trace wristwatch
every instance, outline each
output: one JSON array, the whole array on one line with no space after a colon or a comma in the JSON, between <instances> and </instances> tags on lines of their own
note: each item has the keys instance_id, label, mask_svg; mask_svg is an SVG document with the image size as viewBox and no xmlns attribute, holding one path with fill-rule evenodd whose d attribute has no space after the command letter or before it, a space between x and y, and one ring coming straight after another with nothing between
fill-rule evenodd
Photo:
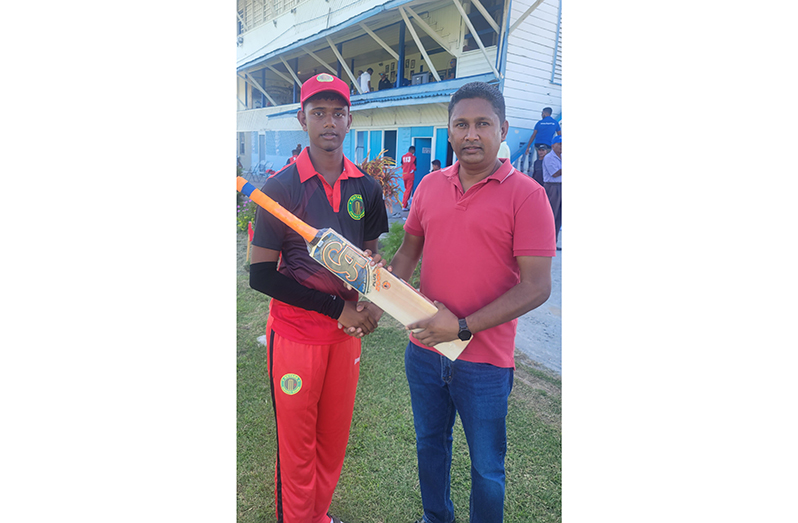
<instances>
[{"instance_id":1,"label":"wristwatch","mask_svg":"<svg viewBox=\"0 0 798 523\"><path fill-rule=\"evenodd\" d=\"M462 341L467 341L471 339L472 335L471 331L468 328L465 317L458 320L459 327L458 338Z\"/></svg>"}]
</instances>

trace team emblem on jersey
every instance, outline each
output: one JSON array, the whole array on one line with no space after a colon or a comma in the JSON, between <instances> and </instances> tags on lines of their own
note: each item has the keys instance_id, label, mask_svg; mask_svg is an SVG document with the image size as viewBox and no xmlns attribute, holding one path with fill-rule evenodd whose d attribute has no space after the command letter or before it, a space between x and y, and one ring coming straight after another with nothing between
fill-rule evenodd
<instances>
[{"instance_id":1,"label":"team emblem on jersey","mask_svg":"<svg viewBox=\"0 0 798 523\"><path fill-rule=\"evenodd\" d=\"M302 386L302 379L298 375L291 373L285 375L281 378L280 385L283 392L289 395L293 395L299 392Z\"/></svg>"},{"instance_id":2,"label":"team emblem on jersey","mask_svg":"<svg viewBox=\"0 0 798 523\"><path fill-rule=\"evenodd\" d=\"M365 209L363 199L360 194L356 194L349 198L347 205L347 210L349 214L353 219L358 220L362 219L365 213Z\"/></svg>"}]
</instances>

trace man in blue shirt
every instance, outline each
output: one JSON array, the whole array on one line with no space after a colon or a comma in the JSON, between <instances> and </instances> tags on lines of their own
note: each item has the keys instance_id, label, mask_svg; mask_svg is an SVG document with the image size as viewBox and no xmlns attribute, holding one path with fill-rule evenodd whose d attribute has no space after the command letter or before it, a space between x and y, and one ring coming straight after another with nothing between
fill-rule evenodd
<instances>
[{"instance_id":1,"label":"man in blue shirt","mask_svg":"<svg viewBox=\"0 0 798 523\"><path fill-rule=\"evenodd\" d=\"M551 107L547 107L542 110L541 115L542 119L536 123L533 133L527 145L525 154L529 154L530 148L534 143L537 150L537 144L544 144L550 147L555 134L561 137L561 129L559 123L551 117L552 111Z\"/></svg>"}]
</instances>

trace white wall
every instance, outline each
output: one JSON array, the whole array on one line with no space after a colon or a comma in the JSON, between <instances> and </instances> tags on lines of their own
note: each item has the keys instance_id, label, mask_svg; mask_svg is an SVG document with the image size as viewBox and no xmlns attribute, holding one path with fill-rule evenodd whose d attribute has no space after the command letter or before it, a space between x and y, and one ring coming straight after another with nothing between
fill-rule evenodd
<instances>
[{"instance_id":1,"label":"white wall","mask_svg":"<svg viewBox=\"0 0 798 523\"><path fill-rule=\"evenodd\" d=\"M510 34L508 47L504 93L507 109L507 117L511 126L531 129L540 118L540 112L545 107L551 107L555 117L562 112L562 86L551 83L552 68L557 35L557 27L559 8L559 0L545 0ZM533 4L535 0L513 0L510 26Z\"/></svg>"},{"instance_id":2,"label":"white wall","mask_svg":"<svg viewBox=\"0 0 798 523\"><path fill-rule=\"evenodd\" d=\"M490 61L486 60L485 56L480 49L466 51L458 58L457 67L457 72L456 77L459 78L492 72L491 65L495 65L496 61L497 46L485 47L485 49Z\"/></svg>"}]
</instances>

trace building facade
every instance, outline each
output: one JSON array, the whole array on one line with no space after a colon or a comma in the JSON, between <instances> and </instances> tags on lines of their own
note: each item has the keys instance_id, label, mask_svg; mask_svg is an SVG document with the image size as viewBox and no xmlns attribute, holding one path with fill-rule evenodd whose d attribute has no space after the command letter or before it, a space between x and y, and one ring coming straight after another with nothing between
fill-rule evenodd
<instances>
[{"instance_id":1,"label":"building facade","mask_svg":"<svg viewBox=\"0 0 798 523\"><path fill-rule=\"evenodd\" d=\"M237 60L237 156L246 171L280 170L297 146L308 146L308 140L296 119L301 83L314 74L330 72L350 84L353 123L344 144L344 154L356 163L375 157L383 150L395 160L414 145L418 162L416 182L431 169L430 162L437 158L444 167L455 162L448 140L447 130L449 97L462 85L476 80L495 84L505 96L510 131L507 138L516 166L525 161L521 156L544 107L552 107L555 118L561 119L561 0L237 0L238 45ZM361 88L360 73L372 69L369 90Z\"/></svg>"}]
</instances>

